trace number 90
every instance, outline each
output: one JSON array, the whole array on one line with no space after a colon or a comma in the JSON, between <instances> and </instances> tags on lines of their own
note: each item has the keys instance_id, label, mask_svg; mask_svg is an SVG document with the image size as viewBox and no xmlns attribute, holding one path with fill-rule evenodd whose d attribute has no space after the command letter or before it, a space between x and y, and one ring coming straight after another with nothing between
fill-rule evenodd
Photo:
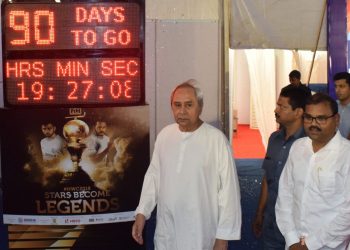
<instances>
[{"instance_id":1,"label":"number 90","mask_svg":"<svg viewBox=\"0 0 350 250\"><path fill-rule=\"evenodd\" d=\"M37 45L47 45L51 44L55 42L54 21L54 13L50 11L46 10L38 10L34 12L34 40ZM23 39L16 39L9 41L13 45L23 45L31 43L30 32L30 13L23 11L10 11L9 16L9 21L10 27L14 30L19 32L23 32ZM48 25L41 24L41 26L47 26L49 27L47 36L44 39L42 33L39 28L42 17L46 17L48 21Z\"/></svg>"}]
</instances>

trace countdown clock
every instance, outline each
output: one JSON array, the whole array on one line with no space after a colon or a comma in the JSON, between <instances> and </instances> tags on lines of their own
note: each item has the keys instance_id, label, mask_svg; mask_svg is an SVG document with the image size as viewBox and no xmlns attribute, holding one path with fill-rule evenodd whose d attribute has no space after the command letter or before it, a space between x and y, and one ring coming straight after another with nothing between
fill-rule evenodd
<instances>
[{"instance_id":1,"label":"countdown clock","mask_svg":"<svg viewBox=\"0 0 350 250\"><path fill-rule=\"evenodd\" d=\"M58 3L50 1L46 3L31 1L4 1L2 5L2 29L4 93L6 106L55 106L86 105L90 106L109 105L132 105L144 103L144 1L91 2L63 1Z\"/></svg>"}]
</instances>

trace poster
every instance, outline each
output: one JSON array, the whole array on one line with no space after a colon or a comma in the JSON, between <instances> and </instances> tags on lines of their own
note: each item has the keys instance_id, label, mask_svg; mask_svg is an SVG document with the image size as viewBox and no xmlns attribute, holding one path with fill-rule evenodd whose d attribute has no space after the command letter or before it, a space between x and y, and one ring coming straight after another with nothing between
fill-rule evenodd
<instances>
[{"instance_id":1,"label":"poster","mask_svg":"<svg viewBox=\"0 0 350 250\"><path fill-rule=\"evenodd\" d=\"M5 110L6 120L2 123L1 134L2 176L3 182L4 224L31 225L75 225L100 224L130 221L134 219L134 210L137 206L143 179L149 163L149 133L148 106L136 106L134 107L100 108L23 109L11 109Z\"/></svg>"}]
</instances>

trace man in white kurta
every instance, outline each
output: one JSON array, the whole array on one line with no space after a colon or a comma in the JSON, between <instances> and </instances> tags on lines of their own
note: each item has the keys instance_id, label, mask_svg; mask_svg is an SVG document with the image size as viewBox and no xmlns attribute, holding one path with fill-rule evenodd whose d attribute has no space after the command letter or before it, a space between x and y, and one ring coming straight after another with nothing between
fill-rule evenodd
<instances>
[{"instance_id":1,"label":"man in white kurta","mask_svg":"<svg viewBox=\"0 0 350 250\"><path fill-rule=\"evenodd\" d=\"M226 249L224 248L215 248L218 239L226 241L240 239L241 218L240 197L238 181L236 170L229 144L222 132L207 123L199 122L193 131L183 131L185 120L183 115L177 116L173 108L174 115L177 122L164 128L159 134L157 138L151 163L145 176L139 205L136 210L136 214L148 219L155 206L157 205L157 220L155 236L155 248L159 250L179 250ZM194 91L188 86L175 90L179 94L182 88L186 91ZM133 237L140 243L137 238L134 224ZM174 99L176 104L178 99L175 93Z\"/></svg>"},{"instance_id":2,"label":"man in white kurta","mask_svg":"<svg viewBox=\"0 0 350 250\"><path fill-rule=\"evenodd\" d=\"M316 104L307 104L304 119L304 127L308 136L298 140L292 145L287 162L282 173L279 183L279 190L276 208L276 215L278 227L286 239L286 249L306 249L313 250L320 249L324 250L328 249L345 250L350 238L350 142L341 136L339 131L335 133L339 118L337 112L320 103ZM332 106L336 107L336 103L332 99Z\"/></svg>"}]
</instances>

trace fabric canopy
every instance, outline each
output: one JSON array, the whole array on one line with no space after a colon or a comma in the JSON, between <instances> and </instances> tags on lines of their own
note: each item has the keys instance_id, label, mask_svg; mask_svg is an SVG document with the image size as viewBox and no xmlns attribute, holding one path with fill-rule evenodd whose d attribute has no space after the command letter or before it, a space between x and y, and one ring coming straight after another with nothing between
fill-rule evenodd
<instances>
[{"instance_id":1,"label":"fabric canopy","mask_svg":"<svg viewBox=\"0 0 350 250\"><path fill-rule=\"evenodd\" d=\"M230 41L230 48L235 49L264 48L283 49L290 49L311 50L315 49L323 12L325 0L235 0L231 0ZM318 46L318 50L327 50L326 12L325 13Z\"/></svg>"}]
</instances>

